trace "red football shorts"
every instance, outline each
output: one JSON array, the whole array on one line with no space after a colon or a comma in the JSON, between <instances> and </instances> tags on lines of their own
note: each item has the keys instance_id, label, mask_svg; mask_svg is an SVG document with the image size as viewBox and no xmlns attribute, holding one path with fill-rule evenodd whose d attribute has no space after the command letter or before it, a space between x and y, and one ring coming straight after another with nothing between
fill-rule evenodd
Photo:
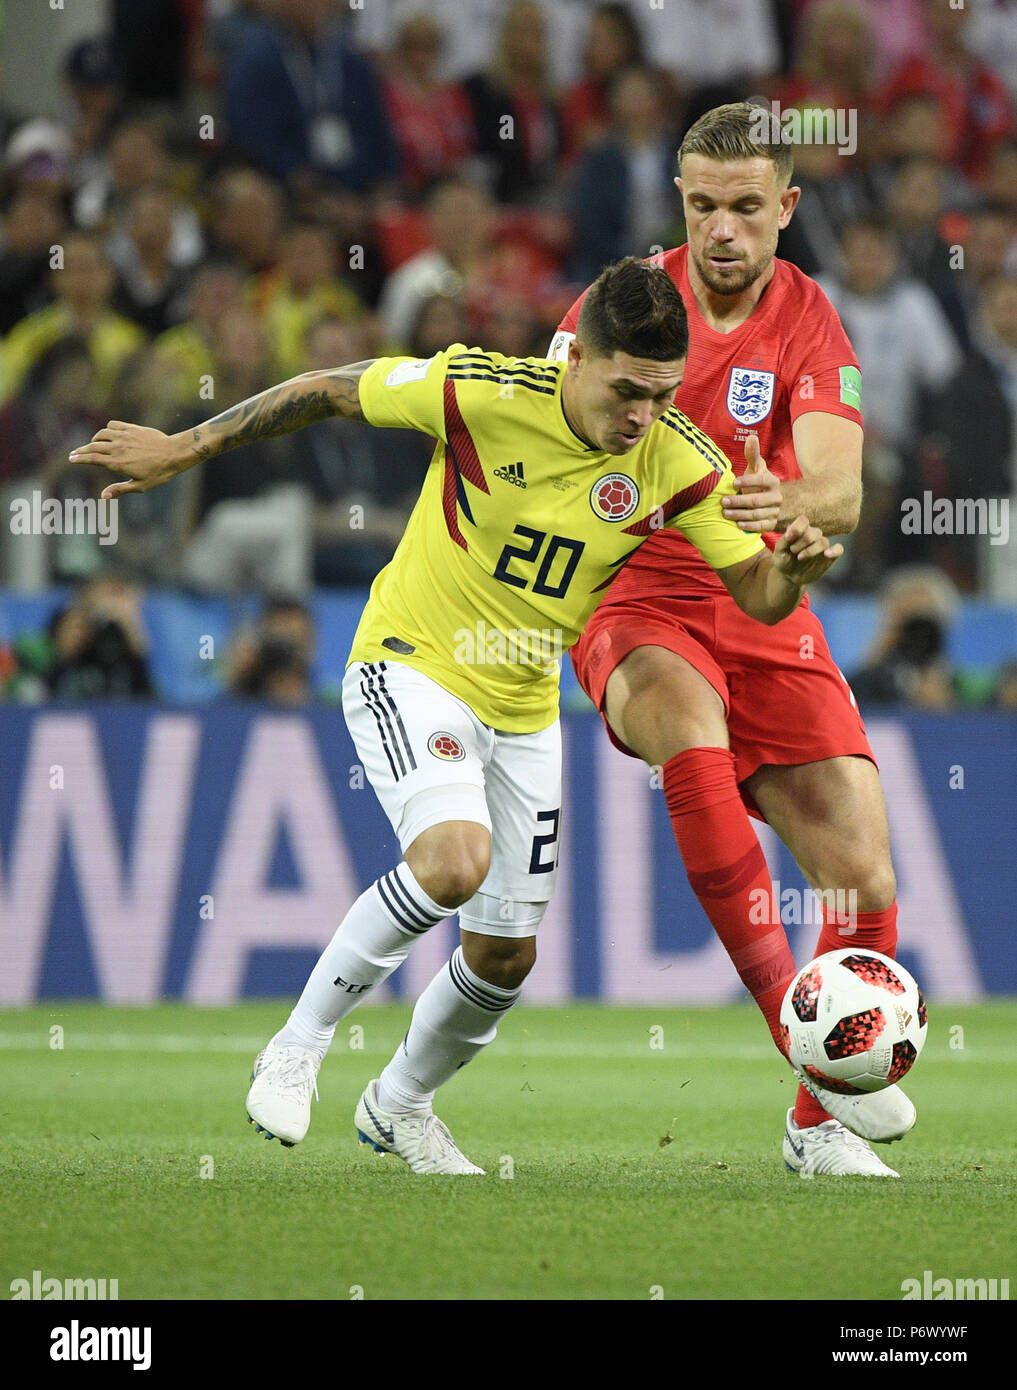
<instances>
[{"instance_id":1,"label":"red football shorts","mask_svg":"<svg viewBox=\"0 0 1017 1390\"><path fill-rule=\"evenodd\" d=\"M570 655L580 684L602 715L606 684L612 671L635 647L661 646L684 658L709 681L724 702L737 779L741 785L763 764L803 764L840 756L861 755L876 763L852 691L831 656L819 619L803 604L778 625L766 626L744 614L726 592L718 596L684 597L659 596L600 604ZM612 732L605 719L611 741L623 752L635 756ZM742 797L752 815L760 814L743 786Z\"/></svg>"}]
</instances>

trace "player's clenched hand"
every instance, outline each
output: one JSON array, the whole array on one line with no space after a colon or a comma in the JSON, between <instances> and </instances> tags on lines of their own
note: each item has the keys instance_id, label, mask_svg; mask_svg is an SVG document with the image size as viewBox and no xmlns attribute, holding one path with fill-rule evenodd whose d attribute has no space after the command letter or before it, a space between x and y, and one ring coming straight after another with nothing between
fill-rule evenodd
<instances>
[{"instance_id":1,"label":"player's clenched hand","mask_svg":"<svg viewBox=\"0 0 1017 1390\"><path fill-rule=\"evenodd\" d=\"M97 431L89 443L74 449L68 457L72 463L99 464L115 473L128 475L128 481L111 484L102 491L102 498L112 500L126 493L147 491L170 480L186 466L174 438L152 428L111 420L105 428Z\"/></svg>"},{"instance_id":2,"label":"player's clenched hand","mask_svg":"<svg viewBox=\"0 0 1017 1390\"><path fill-rule=\"evenodd\" d=\"M769 532L775 530L779 519L782 502L781 480L769 471L760 453L758 437L752 434L747 437L745 447L746 471L734 481L739 495L722 497L722 506L725 515L736 522L741 530L752 533Z\"/></svg>"},{"instance_id":3,"label":"player's clenched hand","mask_svg":"<svg viewBox=\"0 0 1017 1390\"><path fill-rule=\"evenodd\" d=\"M840 543L832 544L823 534L819 528L811 525L806 516L800 516L791 523L776 544L773 554L775 567L788 579L799 586L816 582L843 553L843 547Z\"/></svg>"}]
</instances>

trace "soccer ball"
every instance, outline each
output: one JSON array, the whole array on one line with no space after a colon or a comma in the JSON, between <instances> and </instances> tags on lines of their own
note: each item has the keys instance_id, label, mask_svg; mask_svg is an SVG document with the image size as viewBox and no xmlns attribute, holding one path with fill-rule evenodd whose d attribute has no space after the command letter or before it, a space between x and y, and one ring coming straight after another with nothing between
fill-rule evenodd
<instances>
[{"instance_id":1,"label":"soccer ball","mask_svg":"<svg viewBox=\"0 0 1017 1390\"><path fill-rule=\"evenodd\" d=\"M792 980L782 1002L780 1021L786 1052L793 1065L823 1088L846 1095L877 1091L900 1081L917 1059L927 1036L927 1007L915 979L896 962L876 951L846 948L827 953L811 961Z\"/></svg>"}]
</instances>

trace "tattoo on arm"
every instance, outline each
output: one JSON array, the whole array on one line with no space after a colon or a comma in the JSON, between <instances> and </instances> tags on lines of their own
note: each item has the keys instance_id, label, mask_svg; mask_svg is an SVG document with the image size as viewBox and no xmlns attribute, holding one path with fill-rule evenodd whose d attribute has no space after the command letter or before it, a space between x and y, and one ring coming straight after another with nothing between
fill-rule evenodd
<instances>
[{"instance_id":1,"label":"tattoo on arm","mask_svg":"<svg viewBox=\"0 0 1017 1390\"><path fill-rule=\"evenodd\" d=\"M371 363L367 361L336 369L309 373L280 384L242 402L192 430L192 452L197 463L257 439L282 435L335 415L358 419L364 419L359 400L359 378Z\"/></svg>"}]
</instances>

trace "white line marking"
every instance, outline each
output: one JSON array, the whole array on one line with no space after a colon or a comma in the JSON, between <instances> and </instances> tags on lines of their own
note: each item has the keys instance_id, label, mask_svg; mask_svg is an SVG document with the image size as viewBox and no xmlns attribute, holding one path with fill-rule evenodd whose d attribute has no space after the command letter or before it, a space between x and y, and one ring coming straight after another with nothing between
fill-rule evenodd
<instances>
[{"instance_id":1,"label":"white line marking","mask_svg":"<svg viewBox=\"0 0 1017 1390\"><path fill-rule=\"evenodd\" d=\"M592 1041L542 1042L537 1037L529 1041L516 1039L495 1042L495 1055L508 1057L621 1060L644 1057L672 1060L707 1058L753 1061L777 1061L775 1049L767 1045L717 1042L701 1045L670 1042L662 1049L649 1049L649 1041L624 1045ZM256 1054L264 1047L267 1037L208 1037L180 1034L81 1033L67 1028L62 1051L161 1053ZM1016 1051L966 1049L962 1052L945 1049L923 1052L921 1061L1008 1064L1017 1063ZM47 1033L0 1032L0 1051L49 1051L50 1041ZM372 1055L389 1055L393 1042L356 1050ZM341 1034L333 1046L333 1053L346 1053Z\"/></svg>"}]
</instances>

